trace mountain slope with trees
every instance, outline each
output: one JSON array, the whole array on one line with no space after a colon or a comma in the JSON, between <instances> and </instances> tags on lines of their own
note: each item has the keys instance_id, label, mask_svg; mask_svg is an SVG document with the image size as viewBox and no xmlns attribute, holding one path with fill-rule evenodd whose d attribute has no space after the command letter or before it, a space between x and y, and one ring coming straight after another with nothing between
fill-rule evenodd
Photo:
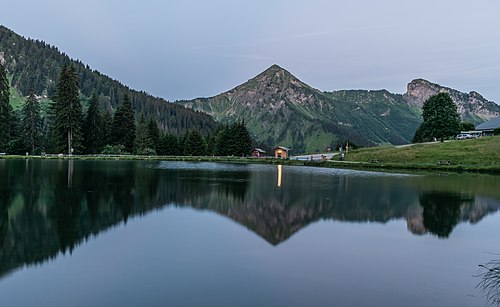
<instances>
[{"instance_id":1,"label":"mountain slope with trees","mask_svg":"<svg viewBox=\"0 0 500 307\"><path fill-rule=\"evenodd\" d=\"M85 65L80 61L74 60L54 47L42 41L24 38L5 27L0 25L0 58L4 59L7 72L13 88L22 96L28 96L31 90L43 101L56 95L56 86L62 67L67 64L73 67L79 78L79 88L85 102L95 93L99 96L100 105L106 112L113 112L121 103L123 96L127 94L132 105L137 120L142 112L147 118L155 117L158 122L159 128L164 132L179 135L183 134L190 130L198 130L203 134L212 133L216 130L217 124L212 117L204 113L195 111L176 104L170 103L161 98L154 97L142 91L136 91ZM18 106L23 102L11 101L11 104Z\"/></svg>"}]
</instances>

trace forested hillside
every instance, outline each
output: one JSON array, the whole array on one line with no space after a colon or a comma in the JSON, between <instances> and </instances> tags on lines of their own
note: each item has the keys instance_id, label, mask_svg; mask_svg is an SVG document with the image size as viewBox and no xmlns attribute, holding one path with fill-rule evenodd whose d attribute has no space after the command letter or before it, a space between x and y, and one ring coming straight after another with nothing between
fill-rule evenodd
<instances>
[{"instance_id":1,"label":"forested hillside","mask_svg":"<svg viewBox=\"0 0 500 307\"><path fill-rule=\"evenodd\" d=\"M22 96L28 96L31 88L37 96L44 98L52 97L55 93L57 81L60 71L65 63L74 66L79 77L79 87L82 95L88 98L95 92L100 98L101 108L107 111L114 111L121 102L126 93L132 104L137 120L142 112L149 118L153 117L157 119L160 129L165 132L179 135L191 130L197 130L205 134L214 132L217 125L212 117L202 112L194 111L177 104L170 103L161 98L154 97L142 91L136 91L111 78L92 69L78 60L74 60L54 47L42 41L24 38L5 27L0 25L0 57L4 58L7 71L13 87Z\"/></svg>"}]
</instances>

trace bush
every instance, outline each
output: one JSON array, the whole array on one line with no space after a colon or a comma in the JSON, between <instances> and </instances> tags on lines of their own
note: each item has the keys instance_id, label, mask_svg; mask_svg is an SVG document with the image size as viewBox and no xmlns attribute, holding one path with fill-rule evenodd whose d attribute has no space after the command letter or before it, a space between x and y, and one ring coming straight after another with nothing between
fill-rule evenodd
<instances>
[{"instance_id":1,"label":"bush","mask_svg":"<svg viewBox=\"0 0 500 307\"><path fill-rule=\"evenodd\" d=\"M126 152L126 150L125 146L120 144L121 145L106 145L101 153L104 154L128 154L128 152Z\"/></svg>"},{"instance_id":2,"label":"bush","mask_svg":"<svg viewBox=\"0 0 500 307\"><path fill-rule=\"evenodd\" d=\"M461 122L461 131L471 131L475 130L475 126L474 123L470 122Z\"/></svg>"},{"instance_id":3,"label":"bush","mask_svg":"<svg viewBox=\"0 0 500 307\"><path fill-rule=\"evenodd\" d=\"M140 154L138 155L152 156L156 156L157 154L155 150L151 148L146 148L137 154Z\"/></svg>"}]
</instances>

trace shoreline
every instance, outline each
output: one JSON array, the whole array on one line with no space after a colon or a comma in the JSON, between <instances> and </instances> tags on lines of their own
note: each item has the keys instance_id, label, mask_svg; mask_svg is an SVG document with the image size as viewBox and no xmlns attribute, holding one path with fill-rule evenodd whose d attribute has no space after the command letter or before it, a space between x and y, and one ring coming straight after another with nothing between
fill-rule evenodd
<instances>
[{"instance_id":1,"label":"shoreline","mask_svg":"<svg viewBox=\"0 0 500 307\"><path fill-rule=\"evenodd\" d=\"M375 163L369 162L345 161L332 160L322 161L307 161L288 159L264 158L240 157L191 156L151 156L129 155L88 155L60 156L56 155L42 156L5 155L0 157L0 160L16 159L21 160L31 159L50 160L76 160L117 161L121 160L126 161L177 161L196 162L237 163L283 165L337 168L359 170L382 171L420 171L431 172L478 173L485 174L500 175L500 166L476 165L466 165L458 164L442 165L430 163L399 163L379 162Z\"/></svg>"}]
</instances>

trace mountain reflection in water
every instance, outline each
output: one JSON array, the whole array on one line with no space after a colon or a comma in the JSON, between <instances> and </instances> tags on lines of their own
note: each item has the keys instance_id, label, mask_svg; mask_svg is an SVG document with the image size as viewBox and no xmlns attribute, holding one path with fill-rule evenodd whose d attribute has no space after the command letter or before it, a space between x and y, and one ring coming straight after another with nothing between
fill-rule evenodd
<instances>
[{"instance_id":1,"label":"mountain reflection in water","mask_svg":"<svg viewBox=\"0 0 500 307\"><path fill-rule=\"evenodd\" d=\"M211 211L227 217L246 227L274 246L281 243L306 226L320 220L384 223L393 219L406 219L408 230L417 235L429 233L441 238L447 238L460 221L476 223L488 214L498 211L500 207L499 177L469 176L435 177L394 175L341 170L278 166L175 162L27 160L0 160L0 277L24 265L40 263L67 251L71 252L78 244L121 222L166 206L185 207Z\"/></svg>"}]
</instances>

